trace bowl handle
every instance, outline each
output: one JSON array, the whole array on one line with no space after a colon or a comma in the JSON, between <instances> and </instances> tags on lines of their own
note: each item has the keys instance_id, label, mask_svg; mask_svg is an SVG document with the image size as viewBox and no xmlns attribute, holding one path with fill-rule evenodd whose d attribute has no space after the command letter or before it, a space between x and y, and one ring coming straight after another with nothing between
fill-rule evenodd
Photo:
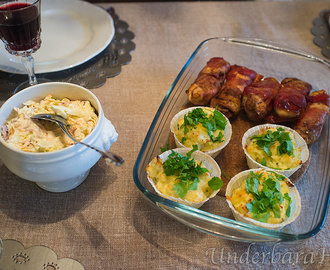
<instances>
[{"instance_id":1,"label":"bowl handle","mask_svg":"<svg viewBox=\"0 0 330 270\"><path fill-rule=\"evenodd\" d=\"M111 121L106 118L105 117L105 121L102 132L102 137L103 147L105 151L108 151L113 143L117 141L118 135L118 134L115 129L111 122Z\"/></svg>"}]
</instances>

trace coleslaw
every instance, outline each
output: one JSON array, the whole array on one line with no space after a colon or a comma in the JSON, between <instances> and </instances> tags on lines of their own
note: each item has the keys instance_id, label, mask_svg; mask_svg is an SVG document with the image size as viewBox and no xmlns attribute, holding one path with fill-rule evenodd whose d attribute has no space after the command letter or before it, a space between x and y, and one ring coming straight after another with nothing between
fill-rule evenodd
<instances>
[{"instance_id":1,"label":"coleslaw","mask_svg":"<svg viewBox=\"0 0 330 270\"><path fill-rule=\"evenodd\" d=\"M72 101L67 98L59 99L54 99L51 95L47 95L46 97L38 102L30 100L24 103L22 108L13 108L14 117L10 118L6 122L1 128L1 135L8 144L20 150L31 152L48 152L62 149L76 143L66 136L62 130L54 123L46 121L37 121L30 118L33 115L46 113L59 115L66 119L70 127L70 131L77 140L82 140L93 130L98 120L97 114L94 108L89 101L82 101L78 100Z\"/></svg>"}]
</instances>

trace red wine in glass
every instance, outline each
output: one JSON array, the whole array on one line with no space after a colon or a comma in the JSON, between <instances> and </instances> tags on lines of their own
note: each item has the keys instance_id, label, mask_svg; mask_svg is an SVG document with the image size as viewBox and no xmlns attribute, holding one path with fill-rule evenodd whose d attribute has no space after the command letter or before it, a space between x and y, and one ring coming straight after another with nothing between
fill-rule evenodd
<instances>
[{"instance_id":1,"label":"red wine in glass","mask_svg":"<svg viewBox=\"0 0 330 270\"><path fill-rule=\"evenodd\" d=\"M0 0L0 39L4 42L6 50L11 54L22 57L22 61L29 77L29 81L23 83L16 88L15 92L23 89L27 87L41 82L42 78L37 80L34 70L34 58L30 55L40 48L41 43L40 32L41 34L40 3L41 0L12 0L2 1Z\"/></svg>"},{"instance_id":2,"label":"red wine in glass","mask_svg":"<svg viewBox=\"0 0 330 270\"><path fill-rule=\"evenodd\" d=\"M12 54L16 54L16 52L21 51L33 50L35 51L40 48L40 13L37 7L33 6L29 3L11 2L0 6L0 11L10 11L6 13L4 12L0 13L0 37L9 48L8 49L12 51ZM8 16L9 13L12 16Z\"/></svg>"}]
</instances>

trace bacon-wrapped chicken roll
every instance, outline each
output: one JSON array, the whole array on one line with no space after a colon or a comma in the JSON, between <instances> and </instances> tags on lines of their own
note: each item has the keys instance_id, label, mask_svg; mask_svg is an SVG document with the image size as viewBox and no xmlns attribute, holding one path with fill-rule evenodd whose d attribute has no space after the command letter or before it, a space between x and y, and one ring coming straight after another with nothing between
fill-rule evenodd
<instances>
[{"instance_id":1,"label":"bacon-wrapped chicken roll","mask_svg":"<svg viewBox=\"0 0 330 270\"><path fill-rule=\"evenodd\" d=\"M319 137L321 133L324 124L329 114L329 107L330 99L328 94L324 90L320 90L312 93L307 97L307 107L305 111L302 115L297 121L294 126L294 128L305 140L307 144L311 144L315 142Z\"/></svg>"},{"instance_id":2,"label":"bacon-wrapped chicken roll","mask_svg":"<svg viewBox=\"0 0 330 270\"><path fill-rule=\"evenodd\" d=\"M214 57L209 60L204 68L200 71L199 76L206 75L204 74L210 75L218 79L222 82L224 81L226 75L230 68L230 63L225 60L221 57Z\"/></svg>"},{"instance_id":3,"label":"bacon-wrapped chicken roll","mask_svg":"<svg viewBox=\"0 0 330 270\"><path fill-rule=\"evenodd\" d=\"M230 68L230 64L221 57L214 57L209 60L204 68L202 69L197 78L187 91L189 101L195 105L208 105L210 101L219 91L228 71Z\"/></svg>"},{"instance_id":4,"label":"bacon-wrapped chicken roll","mask_svg":"<svg viewBox=\"0 0 330 270\"><path fill-rule=\"evenodd\" d=\"M280 87L280 83L274 78L268 77L259 82L254 82L249 86L244 89L242 103L245 111L249 119L254 121L258 121L262 120L272 112L273 106L273 101Z\"/></svg>"},{"instance_id":5,"label":"bacon-wrapped chicken roll","mask_svg":"<svg viewBox=\"0 0 330 270\"><path fill-rule=\"evenodd\" d=\"M298 117L303 112L306 107L306 97L309 93L312 88L311 85L306 82L300 80L295 78L285 78L281 83L282 86L278 92L274 100L274 109L276 113L280 118L289 119L294 119Z\"/></svg>"},{"instance_id":6,"label":"bacon-wrapped chicken roll","mask_svg":"<svg viewBox=\"0 0 330 270\"><path fill-rule=\"evenodd\" d=\"M259 74L254 71L242 66L232 65L227 75L227 79L220 91L211 101L210 104L211 107L216 108L221 112L228 117L238 114L241 108L241 102L242 94L246 86L250 85L253 82L259 81L262 79L262 75Z\"/></svg>"},{"instance_id":7,"label":"bacon-wrapped chicken roll","mask_svg":"<svg viewBox=\"0 0 330 270\"><path fill-rule=\"evenodd\" d=\"M188 98L191 103L195 105L208 105L210 101L218 92L221 87L221 85L220 80L212 76L205 74L196 79L196 80L191 86L188 90Z\"/></svg>"}]
</instances>

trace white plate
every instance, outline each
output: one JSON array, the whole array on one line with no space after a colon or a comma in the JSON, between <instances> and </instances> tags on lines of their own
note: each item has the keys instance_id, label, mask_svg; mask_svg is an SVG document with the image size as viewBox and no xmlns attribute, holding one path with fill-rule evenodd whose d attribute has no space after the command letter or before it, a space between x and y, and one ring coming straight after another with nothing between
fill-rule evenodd
<instances>
[{"instance_id":1,"label":"white plate","mask_svg":"<svg viewBox=\"0 0 330 270\"><path fill-rule=\"evenodd\" d=\"M41 7L41 38L42 42L41 47L33 56L35 60L35 73L44 73L58 71L73 67L83 63L95 56L105 49L111 41L115 32L112 18L105 10L87 2L78 0L42 0ZM7 72L21 74L26 74L26 73L19 57L14 56L8 53L4 47L3 41L0 45L0 70Z\"/></svg>"}]
</instances>

